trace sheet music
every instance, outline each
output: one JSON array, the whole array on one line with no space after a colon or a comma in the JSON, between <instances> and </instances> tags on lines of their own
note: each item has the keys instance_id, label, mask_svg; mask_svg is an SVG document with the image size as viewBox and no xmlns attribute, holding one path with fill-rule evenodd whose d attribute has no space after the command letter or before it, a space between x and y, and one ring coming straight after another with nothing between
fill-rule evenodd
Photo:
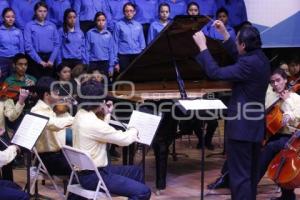
<instances>
[{"instance_id":1,"label":"sheet music","mask_svg":"<svg viewBox=\"0 0 300 200\"><path fill-rule=\"evenodd\" d=\"M25 148L31 150L35 144L38 138L42 132L48 122L48 119L46 118L31 114L26 114L23 119L11 142L15 144Z\"/></svg>"},{"instance_id":2,"label":"sheet music","mask_svg":"<svg viewBox=\"0 0 300 200\"><path fill-rule=\"evenodd\" d=\"M133 111L129 122L128 127L134 127L138 129L139 133L139 142L150 146L151 144L159 124L161 119L161 116L154 115L142 112L137 111Z\"/></svg>"},{"instance_id":3,"label":"sheet music","mask_svg":"<svg viewBox=\"0 0 300 200\"><path fill-rule=\"evenodd\" d=\"M199 110L216 109L227 109L227 108L224 103L220 100L216 99L212 100L202 99L198 99L194 100L179 100L179 103L183 106L185 110Z\"/></svg>"}]
</instances>

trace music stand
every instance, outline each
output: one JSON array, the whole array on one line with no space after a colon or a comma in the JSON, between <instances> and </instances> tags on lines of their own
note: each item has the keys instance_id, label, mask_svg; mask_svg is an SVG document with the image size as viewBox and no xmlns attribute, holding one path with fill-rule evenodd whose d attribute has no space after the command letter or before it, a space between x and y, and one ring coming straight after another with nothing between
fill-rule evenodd
<instances>
[{"instance_id":1,"label":"music stand","mask_svg":"<svg viewBox=\"0 0 300 200\"><path fill-rule=\"evenodd\" d=\"M182 109L187 112L192 110L196 111L215 110L227 109L227 108L224 103L220 100L214 99L215 100L201 99L191 100L187 100L183 99L185 100L178 100L179 106ZM204 198L204 177L205 157L205 150L204 145L205 147L204 137L206 133L206 128L203 128L203 131L201 136L202 140L202 144L201 163L201 192L200 199L203 200ZM204 120L202 120L203 126L204 124Z\"/></svg>"},{"instance_id":2,"label":"music stand","mask_svg":"<svg viewBox=\"0 0 300 200\"><path fill-rule=\"evenodd\" d=\"M27 183L25 187L27 190L27 192L30 196L30 176L31 158L31 154L34 149L35 144L41 134L46 126L49 120L49 117L33 113L27 113L22 120L18 128L11 141L11 143L15 144L28 150L27 171Z\"/></svg>"}]
</instances>

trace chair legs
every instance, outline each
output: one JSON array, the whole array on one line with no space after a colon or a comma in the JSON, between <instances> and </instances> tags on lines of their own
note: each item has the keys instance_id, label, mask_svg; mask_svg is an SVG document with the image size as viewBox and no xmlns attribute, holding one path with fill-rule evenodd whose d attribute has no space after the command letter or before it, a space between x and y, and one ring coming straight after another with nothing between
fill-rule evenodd
<instances>
[{"instance_id":1,"label":"chair legs","mask_svg":"<svg viewBox=\"0 0 300 200\"><path fill-rule=\"evenodd\" d=\"M35 173L31 181L30 181L31 183L30 192L33 192L34 188L37 190L37 184L36 184L40 175L46 175L46 179L47 178L50 180L56 191L59 195L61 199L65 200L65 198L64 194L61 193L57 185L52 177L49 173L47 169L43 163L36 150L35 148L34 151L35 155L38 160L39 164ZM39 191L35 191L37 192Z\"/></svg>"}]
</instances>

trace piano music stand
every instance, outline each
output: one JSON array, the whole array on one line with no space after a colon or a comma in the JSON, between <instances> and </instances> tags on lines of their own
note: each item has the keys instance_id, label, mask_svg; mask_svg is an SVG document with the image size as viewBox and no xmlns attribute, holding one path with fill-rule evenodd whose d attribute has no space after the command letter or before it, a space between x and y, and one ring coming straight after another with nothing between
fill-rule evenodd
<instances>
[{"instance_id":1,"label":"piano music stand","mask_svg":"<svg viewBox=\"0 0 300 200\"><path fill-rule=\"evenodd\" d=\"M210 110L220 110L226 108L227 108L223 103L221 100L204 100L210 105L204 104L200 103L202 102L197 102L193 103L196 105L194 107L190 109L186 107L182 104L184 100L180 100L178 101L180 108L186 111L191 110L201 111ZM206 135L206 131L205 124L204 120L201 120L203 124L202 123L203 131L201 136L202 140L202 144L201 144L203 148L202 147L201 158L201 192L200 199L203 200L204 198L204 182L205 158L205 150L204 146L205 146L204 136ZM217 101L219 102L214 102Z\"/></svg>"}]
</instances>

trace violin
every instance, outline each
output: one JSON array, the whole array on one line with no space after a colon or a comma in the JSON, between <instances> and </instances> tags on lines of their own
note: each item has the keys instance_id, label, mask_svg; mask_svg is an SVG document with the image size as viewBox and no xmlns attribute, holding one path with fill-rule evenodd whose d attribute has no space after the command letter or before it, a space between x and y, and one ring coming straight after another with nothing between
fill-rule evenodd
<instances>
[{"instance_id":1,"label":"violin","mask_svg":"<svg viewBox=\"0 0 300 200\"><path fill-rule=\"evenodd\" d=\"M5 82L0 84L0 98L10 98L16 100L17 97L21 88L20 86L10 86L6 83Z\"/></svg>"},{"instance_id":2,"label":"violin","mask_svg":"<svg viewBox=\"0 0 300 200\"><path fill-rule=\"evenodd\" d=\"M58 103L60 104L56 104L53 108L53 111L58 115L60 115L70 111L69 105L68 105L64 103Z\"/></svg>"},{"instance_id":3,"label":"violin","mask_svg":"<svg viewBox=\"0 0 300 200\"><path fill-rule=\"evenodd\" d=\"M62 84L58 84L59 87L67 96L61 98L59 102L60 103L55 104L53 108L53 111L58 115L68 112L71 110L72 106L76 106L78 103L75 96L71 94L70 93Z\"/></svg>"},{"instance_id":4,"label":"violin","mask_svg":"<svg viewBox=\"0 0 300 200\"><path fill-rule=\"evenodd\" d=\"M293 189L300 186L300 137L300 132L296 132L290 139L287 143L285 148L278 153L273 159L269 165L268 167L267 174L270 179L271 179L281 187L287 189Z\"/></svg>"},{"instance_id":5,"label":"violin","mask_svg":"<svg viewBox=\"0 0 300 200\"><path fill-rule=\"evenodd\" d=\"M73 97L63 97L65 98L61 98L58 103L55 104L53 108L53 111L58 115L65 113L70 111L73 105L77 105L77 101L76 103L74 98L73 100Z\"/></svg>"}]
</instances>

